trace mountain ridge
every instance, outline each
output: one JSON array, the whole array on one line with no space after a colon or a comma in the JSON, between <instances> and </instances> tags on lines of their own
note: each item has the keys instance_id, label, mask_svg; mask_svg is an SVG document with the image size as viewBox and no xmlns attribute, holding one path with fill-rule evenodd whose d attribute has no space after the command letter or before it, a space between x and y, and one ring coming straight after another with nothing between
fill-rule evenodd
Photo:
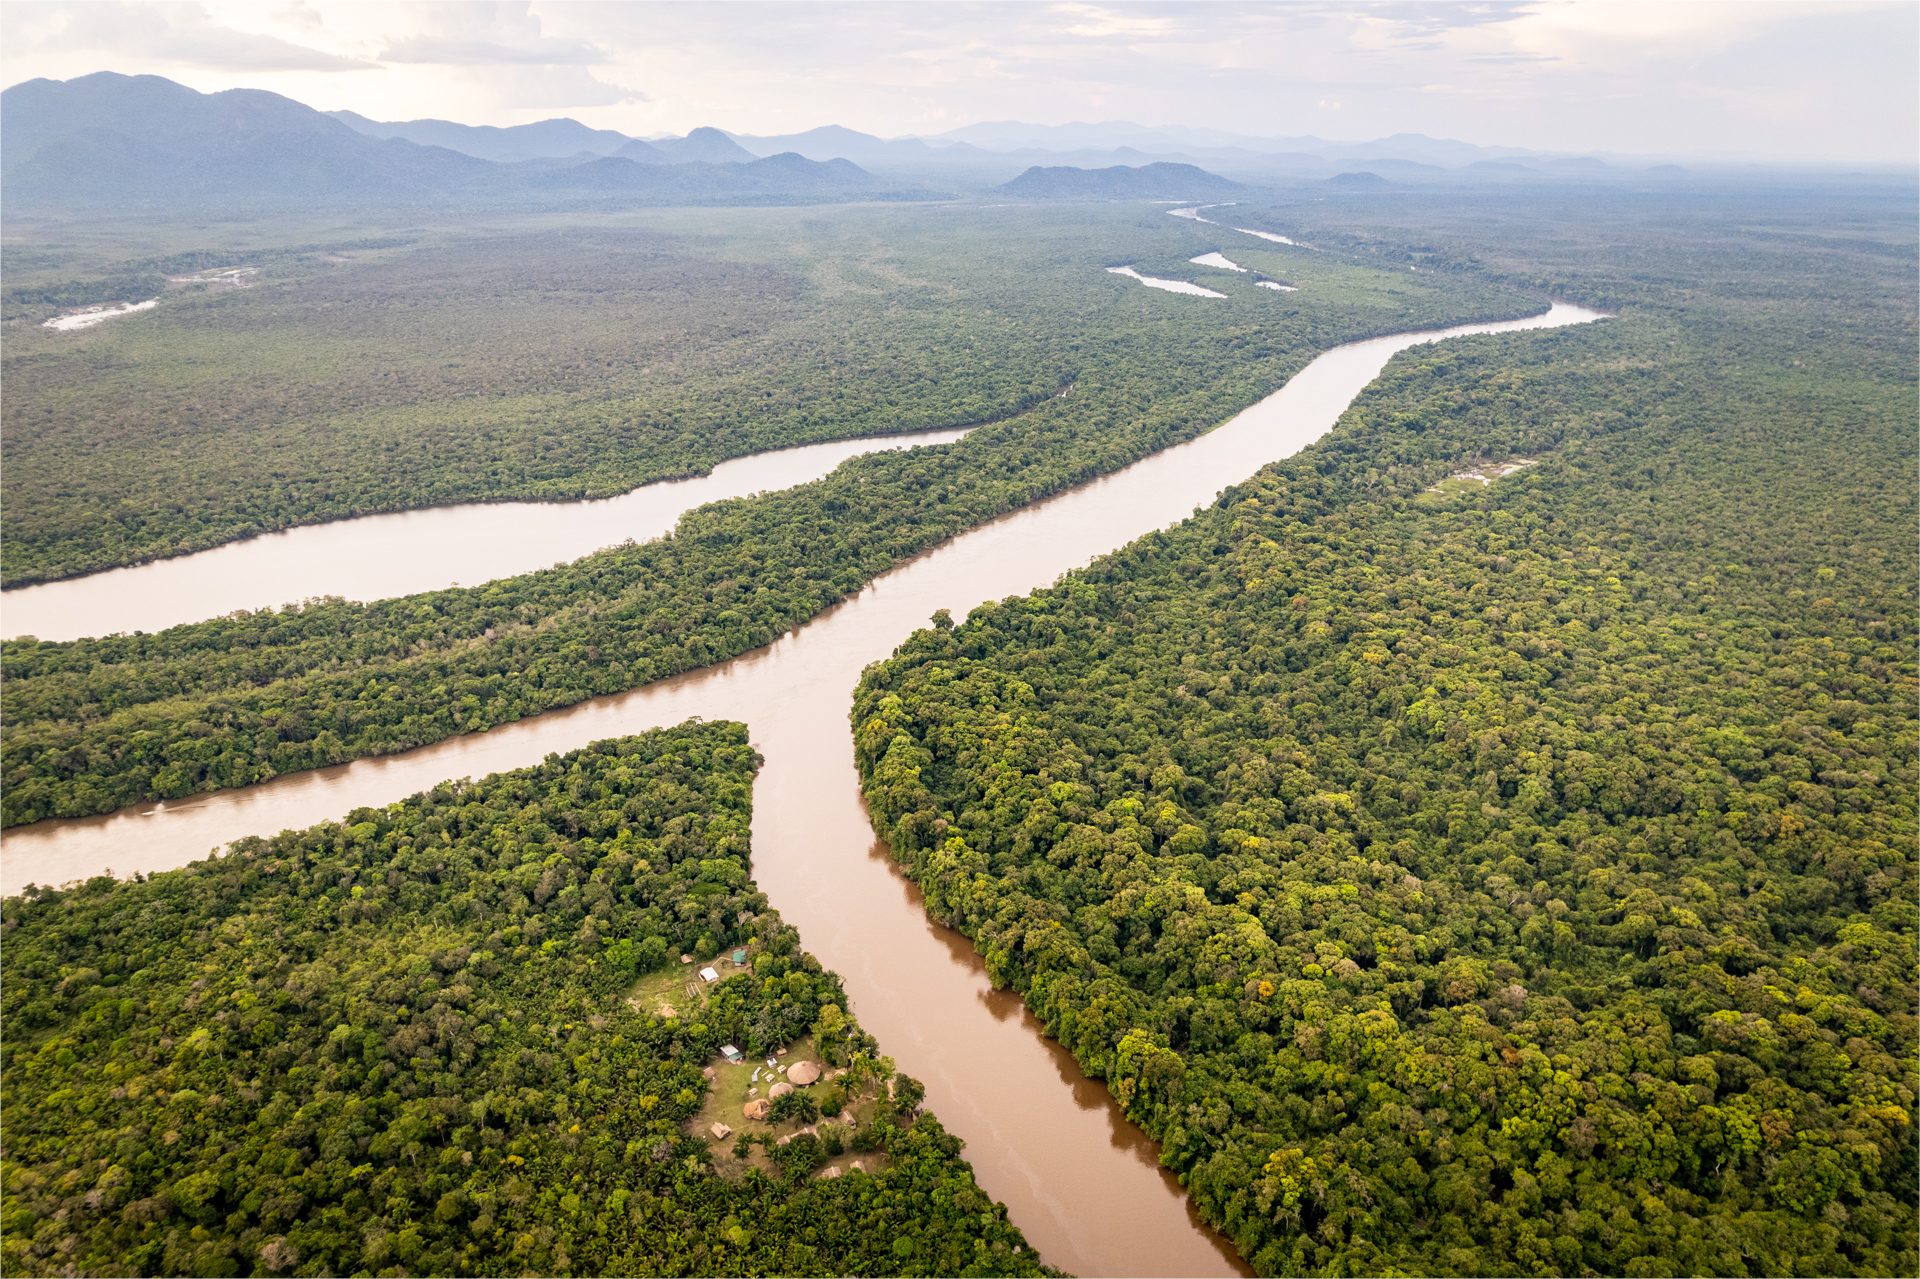
<instances>
[{"instance_id":1,"label":"mountain ridge","mask_svg":"<svg viewBox=\"0 0 1920 1279\"><path fill-rule=\"evenodd\" d=\"M742 147L724 131L710 126L703 126L692 130L680 139L656 139L646 143L651 149L664 155L670 162L747 163L763 158Z\"/></svg>"},{"instance_id":2,"label":"mountain ridge","mask_svg":"<svg viewBox=\"0 0 1920 1279\"><path fill-rule=\"evenodd\" d=\"M329 200L545 199L563 191L698 203L778 200L781 182L794 199L930 197L922 183L954 181L967 189L1039 199L1187 198L1237 195L1251 185L1319 179L1349 184L1342 174L1374 170L1408 181L1451 174L1479 181L1628 177L1631 172L1592 157L1559 157L1407 133L1363 142L1333 142L1314 136L1262 138L1212 129L1144 126L1124 121L1041 126L1006 120L964 126L935 137L884 138L835 124L791 134L750 136L703 125L678 138L640 139L564 117L498 128L433 119L381 123L346 109L323 112L269 91L239 88L206 95L162 77L99 72L65 81L31 79L0 93L0 180L15 208L155 207L215 200L230 203ZM670 169L698 165L685 173L644 177L624 165Z\"/></svg>"},{"instance_id":3,"label":"mountain ridge","mask_svg":"<svg viewBox=\"0 0 1920 1279\"><path fill-rule=\"evenodd\" d=\"M925 198L926 191L896 190L844 159L821 163L795 154L758 158L715 128L694 129L686 138L647 143L562 118L504 130L424 120L389 126L348 112L324 113L275 93L241 88L207 95L162 77L101 72L67 81L31 80L0 92L0 187L12 208L116 211L217 202L225 207L352 200L424 201L549 199L565 192L625 195L648 202L709 203ZM490 159L426 140L438 137L520 159ZM526 154L586 142L564 156ZM595 153L593 145L620 151L619 158Z\"/></svg>"},{"instance_id":4,"label":"mountain ridge","mask_svg":"<svg viewBox=\"0 0 1920 1279\"><path fill-rule=\"evenodd\" d=\"M995 189L999 194L1036 199L1059 200L1131 199L1171 198L1184 199L1247 194L1251 188L1189 164L1157 162L1135 167L1120 165L1099 169L1087 169L1068 166L1035 166Z\"/></svg>"},{"instance_id":5,"label":"mountain ridge","mask_svg":"<svg viewBox=\"0 0 1920 1279\"><path fill-rule=\"evenodd\" d=\"M322 113L343 123L358 133L378 139L400 138L417 144L439 146L478 158L505 163L526 160L569 156L584 152L609 155L633 140L613 130L597 130L566 117L506 127L468 125L432 118L398 122L377 122L346 109Z\"/></svg>"}]
</instances>

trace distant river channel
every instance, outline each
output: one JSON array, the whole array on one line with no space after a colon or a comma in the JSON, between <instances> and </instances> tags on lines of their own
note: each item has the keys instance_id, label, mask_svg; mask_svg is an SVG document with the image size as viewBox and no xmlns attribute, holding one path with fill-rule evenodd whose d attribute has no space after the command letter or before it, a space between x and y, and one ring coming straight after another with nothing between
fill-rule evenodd
<instances>
[{"instance_id":1,"label":"distant river channel","mask_svg":"<svg viewBox=\"0 0 1920 1279\"><path fill-rule=\"evenodd\" d=\"M944 607L961 617L980 602L1028 592L1145 534L1182 520L1226 487L1320 438L1395 352L1427 341L1596 321L1602 313L1558 302L1541 316L1356 342L1322 354L1277 392L1206 435L972 530L877 579L861 592L765 647L712 667L411 752L285 776L260 786L14 829L0 846L0 875L9 893L28 883L174 868L244 835L299 828L406 797L443 781L527 766L592 742L699 717L744 721L766 761L754 788L753 876L823 964L841 973L860 1021L908 1073L926 1081L928 1105L962 1139L984 1189L1010 1206L1012 1218L1048 1263L1077 1275L1221 1275L1247 1273L1230 1246L1199 1223L1176 1179L1157 1164L1158 1148L1123 1116L1100 1081L1088 1079L1010 992L994 992L969 941L925 916L919 894L874 836L860 797L848 713L858 675ZM436 546L399 540L411 526L399 523L384 553L395 561L437 554ZM581 553L548 547L537 563Z\"/></svg>"}]
</instances>

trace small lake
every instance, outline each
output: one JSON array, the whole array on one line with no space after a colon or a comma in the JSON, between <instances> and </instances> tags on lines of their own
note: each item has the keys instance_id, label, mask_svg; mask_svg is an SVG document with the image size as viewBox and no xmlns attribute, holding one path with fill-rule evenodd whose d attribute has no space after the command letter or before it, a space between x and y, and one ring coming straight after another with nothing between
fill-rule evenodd
<instances>
[{"instance_id":1,"label":"small lake","mask_svg":"<svg viewBox=\"0 0 1920 1279\"><path fill-rule=\"evenodd\" d=\"M1241 273L1245 273L1248 269L1234 263L1219 252L1210 252L1188 259L1193 263Z\"/></svg>"}]
</instances>

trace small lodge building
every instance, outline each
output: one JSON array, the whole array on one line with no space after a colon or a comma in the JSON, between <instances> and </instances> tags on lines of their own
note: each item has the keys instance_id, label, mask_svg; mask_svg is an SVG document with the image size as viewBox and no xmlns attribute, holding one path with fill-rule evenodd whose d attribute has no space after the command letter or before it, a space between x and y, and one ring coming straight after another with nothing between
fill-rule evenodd
<instances>
[{"instance_id":1,"label":"small lodge building","mask_svg":"<svg viewBox=\"0 0 1920 1279\"><path fill-rule=\"evenodd\" d=\"M742 1064L744 1059L742 1051L732 1044L725 1044L720 1049L722 1056L731 1064Z\"/></svg>"},{"instance_id":2,"label":"small lodge building","mask_svg":"<svg viewBox=\"0 0 1920 1279\"><path fill-rule=\"evenodd\" d=\"M704 967L700 970L700 976L702 980L708 983L713 983L718 981L719 977L717 970L710 966Z\"/></svg>"}]
</instances>

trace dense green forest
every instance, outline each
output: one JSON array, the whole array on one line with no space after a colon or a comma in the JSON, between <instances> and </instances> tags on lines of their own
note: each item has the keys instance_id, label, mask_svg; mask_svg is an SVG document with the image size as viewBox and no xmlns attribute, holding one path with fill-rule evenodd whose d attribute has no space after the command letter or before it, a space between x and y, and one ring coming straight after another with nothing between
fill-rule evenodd
<instances>
[{"instance_id":1,"label":"dense green forest","mask_svg":"<svg viewBox=\"0 0 1920 1279\"><path fill-rule=\"evenodd\" d=\"M907 1077L848 1140L879 1167L829 1179L812 1174L836 1148L805 1134L748 1163L688 1129L709 1091L703 1068L728 1041L757 1056L811 1033L857 1071L884 1081L892 1065L850 1017L839 979L805 952L747 876L750 789L757 762L740 724L703 724L600 743L530 769L459 783L309 830L240 841L226 855L142 880L100 879L5 900L6 977L0 1075L6 1111L0 1251L7 1274L1039 1274L1044 1270L962 1159ZM637 978L686 950L704 959L736 946L753 956L683 1017L662 1017L627 1000Z\"/></svg>"},{"instance_id":2,"label":"dense green forest","mask_svg":"<svg viewBox=\"0 0 1920 1279\"><path fill-rule=\"evenodd\" d=\"M950 921L1156 1139L1202 1210L1263 1273L1908 1275L1916 1271L1916 745L1913 246L1908 204L1794 206L1800 229L1756 228L1750 200L1637 202L1628 194L1556 210L1481 202L1279 206L1252 221L1354 255L1537 282L1620 310L1620 319L1568 330L1463 340L1401 354L1323 443L1224 492L1215 507L1034 594L939 619L863 679L853 719L870 810L937 917ZM1526 457L1538 464L1458 497L1427 490L1469 462Z\"/></svg>"},{"instance_id":3,"label":"dense green forest","mask_svg":"<svg viewBox=\"0 0 1920 1279\"><path fill-rule=\"evenodd\" d=\"M364 605L323 600L144 634L57 644L10 640L0 651L7 730L0 744L0 822L106 812L141 800L249 784L291 771L408 748L645 683L765 644L909 556L979 523L1207 430L1272 390L1322 349L1357 337L1456 320L1525 313L1539 304L1502 287L1322 262L1291 270L1303 292L1282 296L1241 281L1219 284L1231 298L1202 301L1153 292L1079 262L1102 304L1080 332L1070 391L948 446L859 457L819 482L692 511L669 540L611 549L554 569L496 582ZM1150 226L1167 257L1192 252L1191 225L1157 214Z\"/></svg>"},{"instance_id":4,"label":"dense green forest","mask_svg":"<svg viewBox=\"0 0 1920 1279\"><path fill-rule=\"evenodd\" d=\"M1528 308L1517 287L1617 309L1606 324L1421 347L1400 356L1323 443L1224 492L1217 506L1035 594L937 621L863 680L852 719L871 812L928 899L1158 1141L1203 1213L1264 1273L1915 1273L1916 1237L1916 788L1915 335L1911 191L1725 187L1305 198L1235 215L1317 246L1284 253L1137 208L1005 213L999 240L879 235L903 211L835 213L837 247L772 254L765 223L675 216L597 242L701 247L630 274L695 314L726 267L784 261L794 328L732 335L724 312L681 351L687 386L794 335L794 369L891 324L937 337L931 363L875 358L837 418L806 379L738 385L793 397L767 441L888 429L884 397L916 368L914 400L1003 419L954 446L858 459L819 484L696 511L672 538L506 581L369 605L323 600L139 636L5 647L4 822L97 811L441 739L688 669L767 641L919 548L1216 424L1336 340ZM925 1270L1032 1268L932 1118L884 1106L860 1138L888 1157L875 1177L818 1180L819 1145L738 1156L683 1135L702 1105L697 1064L728 1036L756 1051L832 1023L846 1001L745 879L746 739L725 725L636 738L274 840L138 884L102 881L6 902L4 1231L9 1270ZM403 448L438 372L411 389L345 383L336 477L390 473L398 504L534 481ZM662 383L520 363L492 337L504 403L542 394L542 421L611 421L609 404L669 402ZM722 982L700 1023L658 1020L622 1000L664 958L748 945L756 972ZM1184 258L1212 247L1303 287L1283 296L1211 272L1220 303L1159 295L1098 271L1104 262L1195 279ZM267 260L254 290L171 294L160 318L288 299L328 278L313 255ZM136 468L60 459L65 408L23 431L33 483L127 485ZM254 502L257 458L181 426L195 481ZM956 333L1011 361L1026 325L1060 340L1008 379L957 385ZM573 493L613 432L548 437L537 481ZM631 436L628 472L707 447L663 420ZM464 249L431 236L327 267L455 263ZM126 325L96 348L153 341L148 369L224 360ZM77 350L12 346L78 406ZM481 399L472 408L472 455L525 441ZM1485 489L1430 490L1472 463L1536 460ZM88 283L53 254L24 287L71 299ZM857 1027L846 1054L886 1070ZM160 413L124 438L164 441Z\"/></svg>"},{"instance_id":5,"label":"dense green forest","mask_svg":"<svg viewBox=\"0 0 1920 1279\"><path fill-rule=\"evenodd\" d=\"M9 587L207 547L296 524L454 501L610 496L651 480L702 473L724 458L796 443L991 421L1035 406L1087 374L1110 386L1123 366L1177 361L1183 378L1208 378L1179 354L1187 344L1296 312L1343 332L1515 307L1482 285L1405 281L1326 263L1286 299L1240 284L1216 307L1139 300L1098 268L1134 259L1182 271L1203 237L1195 226L1127 207L1113 210L742 210L663 213L637 225L505 225L266 248L179 252L115 263L38 260L7 293L6 401L0 407L0 574ZM56 305L126 296L228 264L253 267L242 289L187 282L164 289L156 312L74 333L38 327Z\"/></svg>"}]
</instances>

